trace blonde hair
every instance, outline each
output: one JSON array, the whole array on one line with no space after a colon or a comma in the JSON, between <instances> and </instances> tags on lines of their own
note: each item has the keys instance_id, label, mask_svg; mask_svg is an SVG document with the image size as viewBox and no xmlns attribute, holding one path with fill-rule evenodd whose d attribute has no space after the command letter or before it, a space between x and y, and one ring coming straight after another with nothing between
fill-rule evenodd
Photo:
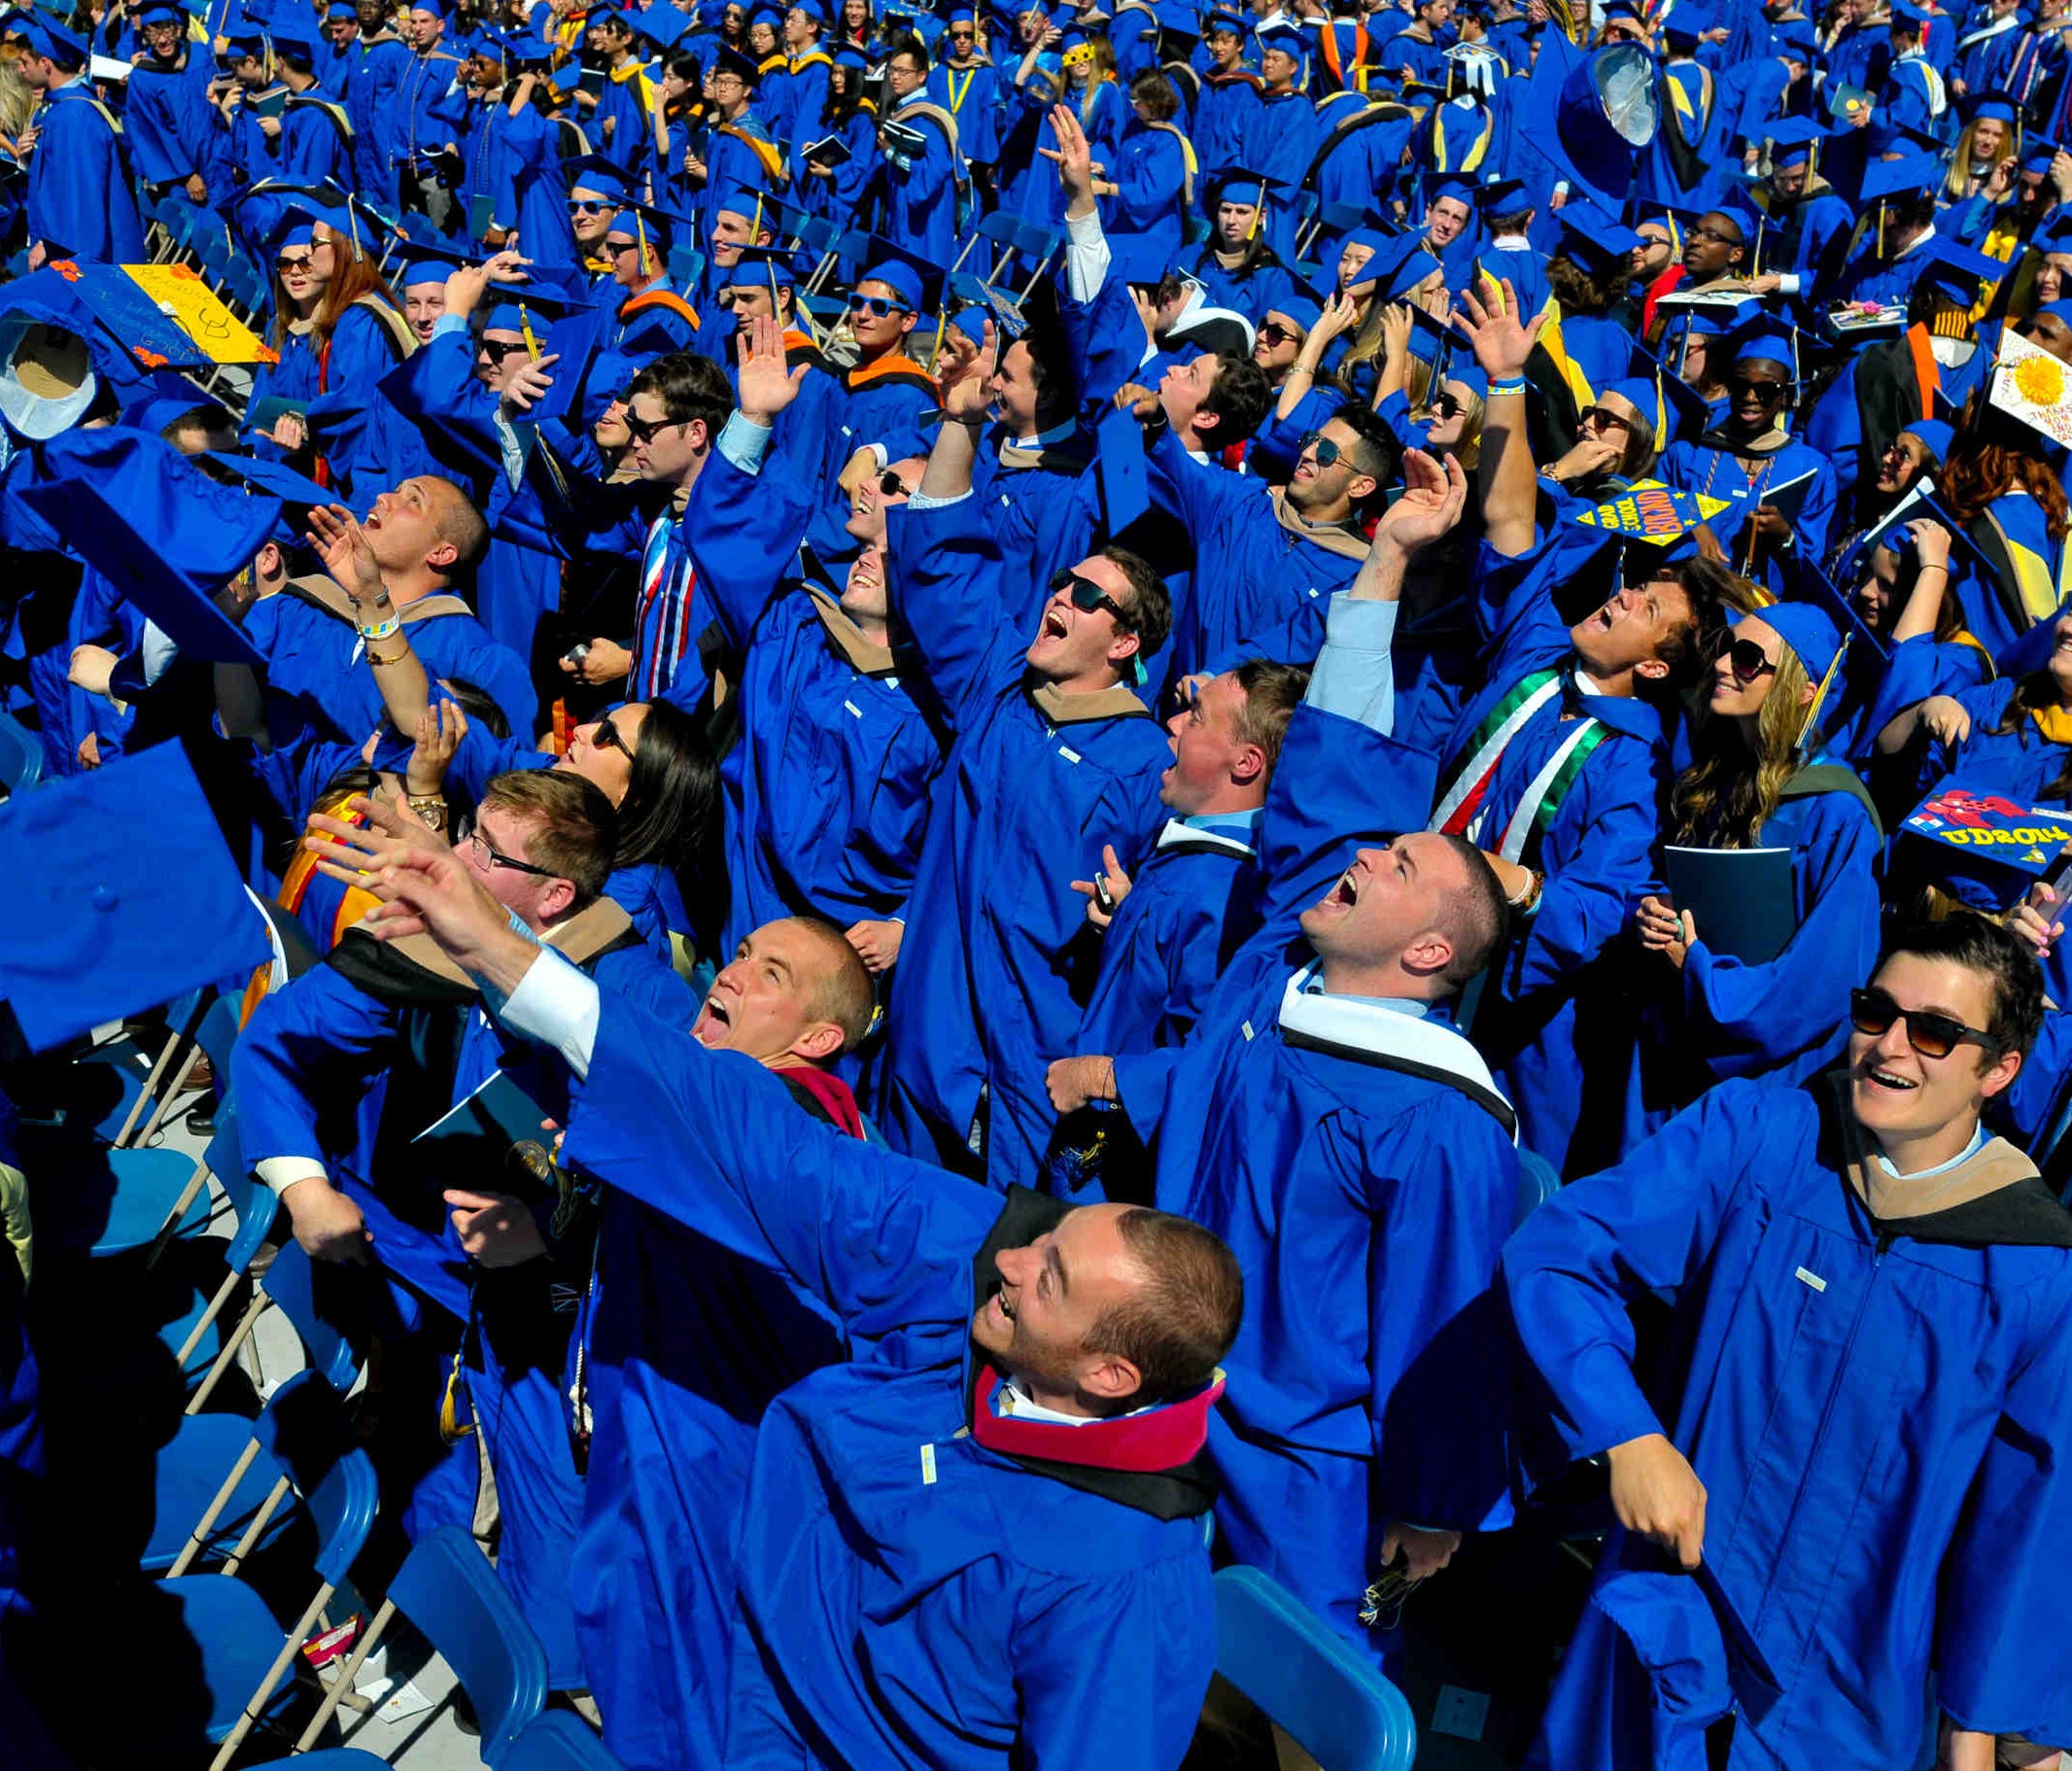
<instances>
[{"instance_id":1,"label":"blonde hair","mask_svg":"<svg viewBox=\"0 0 2072 1771\"><path fill-rule=\"evenodd\" d=\"M1799 767L1797 741L1806 718L1805 694L1811 679L1796 652L1782 641L1768 693L1757 714L1757 742L1752 755L1737 718L1713 715L1702 703L1693 711L1692 741L1697 760L1677 778L1671 796L1673 842L1734 850L1748 848L1778 804L1784 786ZM1731 643L1733 629L1722 629L1721 642ZM1705 688L1703 677L1693 697Z\"/></svg>"},{"instance_id":2,"label":"blonde hair","mask_svg":"<svg viewBox=\"0 0 2072 1771\"><path fill-rule=\"evenodd\" d=\"M1480 434L1486 410L1483 399L1471 391L1464 390L1457 397L1462 402L1464 423L1461 440L1451 451L1465 471L1473 472L1478 465ZM1428 400L1414 408L1410 416L1414 422L1431 424L1435 416ZM1442 378L1438 391L1448 391L1448 380Z\"/></svg>"}]
</instances>

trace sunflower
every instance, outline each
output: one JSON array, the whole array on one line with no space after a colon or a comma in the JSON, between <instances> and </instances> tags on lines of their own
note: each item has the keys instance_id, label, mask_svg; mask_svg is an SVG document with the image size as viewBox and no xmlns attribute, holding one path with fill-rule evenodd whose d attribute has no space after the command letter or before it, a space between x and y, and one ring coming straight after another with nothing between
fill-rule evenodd
<instances>
[{"instance_id":1,"label":"sunflower","mask_svg":"<svg viewBox=\"0 0 2072 1771\"><path fill-rule=\"evenodd\" d=\"M2055 359L2047 356L2024 358L2016 367L2014 377L2016 389L2025 401L2041 406L2055 405L2064 399L2066 391L2063 365Z\"/></svg>"}]
</instances>

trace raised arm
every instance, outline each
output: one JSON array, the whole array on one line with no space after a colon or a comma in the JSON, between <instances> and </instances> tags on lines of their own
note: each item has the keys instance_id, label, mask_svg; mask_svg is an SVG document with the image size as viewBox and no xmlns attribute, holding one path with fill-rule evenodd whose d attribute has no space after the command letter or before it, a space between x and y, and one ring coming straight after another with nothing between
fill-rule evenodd
<instances>
[{"instance_id":1,"label":"raised arm","mask_svg":"<svg viewBox=\"0 0 2072 1771\"><path fill-rule=\"evenodd\" d=\"M358 519L344 504L311 507L307 539L323 558L328 571L354 604L365 659L382 697L389 723L398 734L414 734L431 700L430 675L410 643L367 538Z\"/></svg>"},{"instance_id":2,"label":"raised arm","mask_svg":"<svg viewBox=\"0 0 2072 1771\"><path fill-rule=\"evenodd\" d=\"M1493 551L1512 559L1529 551L1535 538L1537 504L1536 469L1527 434L1525 367L1543 329L1543 313L1521 325L1518 297L1510 282L1502 282L1502 305L1492 311L1470 291L1464 295L1467 313L1454 315L1454 323L1468 336L1489 384L1478 469L1485 539Z\"/></svg>"}]
</instances>

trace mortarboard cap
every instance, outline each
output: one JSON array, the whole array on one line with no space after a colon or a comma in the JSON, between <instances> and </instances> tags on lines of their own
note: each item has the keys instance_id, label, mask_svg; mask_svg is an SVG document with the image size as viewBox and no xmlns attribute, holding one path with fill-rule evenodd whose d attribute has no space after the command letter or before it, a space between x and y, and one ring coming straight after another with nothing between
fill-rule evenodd
<instances>
[{"instance_id":1,"label":"mortarboard cap","mask_svg":"<svg viewBox=\"0 0 2072 1771\"><path fill-rule=\"evenodd\" d=\"M1672 43L1695 43L1716 25L1716 19L1694 0L1676 0L1662 26L1665 38Z\"/></svg>"},{"instance_id":2,"label":"mortarboard cap","mask_svg":"<svg viewBox=\"0 0 2072 1771\"><path fill-rule=\"evenodd\" d=\"M1816 58L1817 40L1812 21L1804 19L1794 19L1777 23L1772 29L1772 45L1774 52L1778 55L1810 63Z\"/></svg>"},{"instance_id":3,"label":"mortarboard cap","mask_svg":"<svg viewBox=\"0 0 2072 1771\"><path fill-rule=\"evenodd\" d=\"M1910 0L1890 0L1889 10L1892 17L1919 27L1924 26L1937 16L1915 4Z\"/></svg>"},{"instance_id":4,"label":"mortarboard cap","mask_svg":"<svg viewBox=\"0 0 2072 1771\"><path fill-rule=\"evenodd\" d=\"M409 10L414 13L422 12L444 19L453 10L453 0L410 0Z\"/></svg>"},{"instance_id":5,"label":"mortarboard cap","mask_svg":"<svg viewBox=\"0 0 2072 1771\"><path fill-rule=\"evenodd\" d=\"M1514 140L1534 153L1560 178L1570 183L1573 197L1587 197L1610 213L1620 210L1632 186L1636 153L1652 143L1660 124L1655 63L1644 48L1623 43L1585 52L1559 30L1545 33L1515 113Z\"/></svg>"},{"instance_id":6,"label":"mortarboard cap","mask_svg":"<svg viewBox=\"0 0 2072 1771\"><path fill-rule=\"evenodd\" d=\"M1966 123L1985 118L2012 125L2017 122L2017 100L2004 90L1989 90L1974 93L1967 93L1957 100L1957 112Z\"/></svg>"},{"instance_id":7,"label":"mortarboard cap","mask_svg":"<svg viewBox=\"0 0 2072 1771\"><path fill-rule=\"evenodd\" d=\"M2067 616L2060 614L2050 616L2032 625L2000 653L1995 661L2000 675L2013 679L2046 669L2056 646L2057 630Z\"/></svg>"},{"instance_id":8,"label":"mortarboard cap","mask_svg":"<svg viewBox=\"0 0 2072 1771\"><path fill-rule=\"evenodd\" d=\"M1765 360L1780 364L1789 371L1794 382L1799 379L1799 340L1796 328L1764 309L1757 301L1754 312L1737 321L1736 325L1720 336L1720 348L1735 361Z\"/></svg>"},{"instance_id":9,"label":"mortarboard cap","mask_svg":"<svg viewBox=\"0 0 2072 1771\"><path fill-rule=\"evenodd\" d=\"M412 238L398 253L399 268L394 278L395 287L405 289L434 282L443 284L454 272L466 266L469 260L467 255L455 249Z\"/></svg>"},{"instance_id":10,"label":"mortarboard cap","mask_svg":"<svg viewBox=\"0 0 2072 1771\"><path fill-rule=\"evenodd\" d=\"M1940 182L1943 170L1939 158L1931 154L1914 151L1892 158L1876 158L1866 162L1859 178L1854 181L1857 202L1866 204L1887 198L1911 196L1932 189Z\"/></svg>"},{"instance_id":11,"label":"mortarboard cap","mask_svg":"<svg viewBox=\"0 0 2072 1771\"><path fill-rule=\"evenodd\" d=\"M181 375L167 370L151 373L122 404L119 421L124 426L157 435L174 422L200 412L221 418L224 431L234 431L234 421L220 400Z\"/></svg>"},{"instance_id":12,"label":"mortarboard cap","mask_svg":"<svg viewBox=\"0 0 2072 1771\"><path fill-rule=\"evenodd\" d=\"M131 9L131 17L134 23L140 26L155 19L171 20L184 24L188 17L185 7L179 4L179 0L144 0Z\"/></svg>"},{"instance_id":13,"label":"mortarboard cap","mask_svg":"<svg viewBox=\"0 0 2072 1771\"><path fill-rule=\"evenodd\" d=\"M1113 538L1150 508L1149 478L1141 428L1133 412L1110 406L1095 426L1096 452L1094 458L1096 487L1102 505L1102 526L1106 537Z\"/></svg>"},{"instance_id":14,"label":"mortarboard cap","mask_svg":"<svg viewBox=\"0 0 2072 1771\"><path fill-rule=\"evenodd\" d=\"M349 0L330 0L325 9L324 17L327 21L338 21L357 20L358 16L357 7ZM171 4L173 0L160 0L161 4Z\"/></svg>"},{"instance_id":15,"label":"mortarboard cap","mask_svg":"<svg viewBox=\"0 0 2072 1771\"><path fill-rule=\"evenodd\" d=\"M1305 64L1309 43L1301 32L1289 24L1283 23L1256 32L1256 39L1260 55L1275 51L1288 54L1299 64Z\"/></svg>"},{"instance_id":16,"label":"mortarboard cap","mask_svg":"<svg viewBox=\"0 0 2072 1771\"><path fill-rule=\"evenodd\" d=\"M1232 7L1219 5L1210 10L1204 21L1204 31L1209 34L1227 32L1244 38L1249 28L1247 17Z\"/></svg>"},{"instance_id":17,"label":"mortarboard cap","mask_svg":"<svg viewBox=\"0 0 2072 1771\"><path fill-rule=\"evenodd\" d=\"M2023 143L2020 165L2023 172L2048 174L2056 154L2065 151L2061 144L2042 137L2031 137Z\"/></svg>"},{"instance_id":18,"label":"mortarboard cap","mask_svg":"<svg viewBox=\"0 0 2072 1771\"><path fill-rule=\"evenodd\" d=\"M1932 463L1939 467L1947 460L1954 435L1953 428L1943 420L1924 418L1905 423L1901 428L1901 434L1913 434L1922 443Z\"/></svg>"},{"instance_id":19,"label":"mortarboard cap","mask_svg":"<svg viewBox=\"0 0 2072 1771\"><path fill-rule=\"evenodd\" d=\"M1815 120L1808 118L1788 118L1774 121L1764 126L1764 134L1771 147L1770 160L1773 168L1782 168L1804 163L1812 159L1827 133Z\"/></svg>"},{"instance_id":20,"label":"mortarboard cap","mask_svg":"<svg viewBox=\"0 0 2072 1771\"><path fill-rule=\"evenodd\" d=\"M17 795L0 808L0 859L14 879L15 911L0 933L0 989L30 1049L42 1051L205 986L247 976L271 954L266 920L247 890L182 746L165 743L74 779Z\"/></svg>"},{"instance_id":21,"label":"mortarboard cap","mask_svg":"<svg viewBox=\"0 0 2072 1771\"><path fill-rule=\"evenodd\" d=\"M8 19L4 28L8 33L22 36L33 52L65 66L84 67L89 58L90 51L86 40L49 13L22 9Z\"/></svg>"},{"instance_id":22,"label":"mortarboard cap","mask_svg":"<svg viewBox=\"0 0 2072 1771\"><path fill-rule=\"evenodd\" d=\"M1316 289L1298 278L1283 297L1267 307L1266 318L1278 314L1306 332L1314 327L1322 316L1323 300Z\"/></svg>"},{"instance_id":23,"label":"mortarboard cap","mask_svg":"<svg viewBox=\"0 0 2072 1771\"><path fill-rule=\"evenodd\" d=\"M919 314L929 312L921 274L915 266L895 257L880 258L868 267L857 280L858 289L865 283L876 283L891 293L910 312Z\"/></svg>"},{"instance_id":24,"label":"mortarboard cap","mask_svg":"<svg viewBox=\"0 0 2072 1771\"><path fill-rule=\"evenodd\" d=\"M1513 212L1529 205L1525 202L1526 187L1522 179L1497 176L1476 187L1473 193L1476 208L1485 219Z\"/></svg>"},{"instance_id":25,"label":"mortarboard cap","mask_svg":"<svg viewBox=\"0 0 2072 1771\"><path fill-rule=\"evenodd\" d=\"M623 168L604 156L595 154L573 156L562 162L562 170L568 177L568 187L571 194L579 191L613 199L623 199L631 195L631 181Z\"/></svg>"},{"instance_id":26,"label":"mortarboard cap","mask_svg":"<svg viewBox=\"0 0 2072 1771\"><path fill-rule=\"evenodd\" d=\"M268 40L277 55L286 54L301 64L312 64L319 50L314 21L306 14L298 12L285 12L270 22L267 28Z\"/></svg>"},{"instance_id":27,"label":"mortarboard cap","mask_svg":"<svg viewBox=\"0 0 2072 1771\"><path fill-rule=\"evenodd\" d=\"M1978 302L1985 289L1998 282L2008 272L2009 264L1953 239L1938 235L1931 244L1933 256L1924 261L1917 277L1917 288L1925 288L1970 307Z\"/></svg>"},{"instance_id":28,"label":"mortarboard cap","mask_svg":"<svg viewBox=\"0 0 2072 1771\"><path fill-rule=\"evenodd\" d=\"M1829 614L1808 602L1785 602L1768 606L1755 612L1776 630L1798 657L1811 680L1816 684L1826 676L1843 642L1836 623Z\"/></svg>"},{"instance_id":29,"label":"mortarboard cap","mask_svg":"<svg viewBox=\"0 0 2072 1771\"><path fill-rule=\"evenodd\" d=\"M743 246L739 249L734 266L722 273L719 287L736 288L745 286L795 289L799 279L792 251L788 248L774 246Z\"/></svg>"},{"instance_id":30,"label":"mortarboard cap","mask_svg":"<svg viewBox=\"0 0 2072 1771\"><path fill-rule=\"evenodd\" d=\"M1968 775L1960 758L1956 773L1941 780L1900 824L1889 857L1896 881L1927 879L1971 907L1995 911L2011 908L2040 877L2072 836L2072 820L2060 809L2035 806L2028 797L2013 798L1992 771ZM2044 624L2045 642L2055 622Z\"/></svg>"},{"instance_id":31,"label":"mortarboard cap","mask_svg":"<svg viewBox=\"0 0 2072 1771\"><path fill-rule=\"evenodd\" d=\"M92 431L73 431L51 440L41 455L42 478L18 493L23 503L170 637L187 656L214 662L263 663L238 627L214 605L215 593L243 571L273 533L281 511L279 500L218 484L157 436L117 425Z\"/></svg>"},{"instance_id":32,"label":"mortarboard cap","mask_svg":"<svg viewBox=\"0 0 2072 1771\"><path fill-rule=\"evenodd\" d=\"M203 458L240 478L253 490L279 499L284 505L304 507L335 502L338 495L282 462L255 456L208 451Z\"/></svg>"},{"instance_id":33,"label":"mortarboard cap","mask_svg":"<svg viewBox=\"0 0 2072 1771\"><path fill-rule=\"evenodd\" d=\"M829 21L829 15L823 0L788 0L787 11L796 10L824 29Z\"/></svg>"},{"instance_id":34,"label":"mortarboard cap","mask_svg":"<svg viewBox=\"0 0 2072 1771\"><path fill-rule=\"evenodd\" d=\"M694 228L694 223L671 211L627 197L622 200L606 230L605 238L620 237L629 240L638 240L644 234L646 241L659 254L667 255L673 228Z\"/></svg>"},{"instance_id":35,"label":"mortarboard cap","mask_svg":"<svg viewBox=\"0 0 2072 1771\"><path fill-rule=\"evenodd\" d=\"M1111 257L1110 274L1124 284L1155 285L1161 281L1170 265L1171 249L1157 236L1149 234L1117 234L1109 238Z\"/></svg>"},{"instance_id":36,"label":"mortarboard cap","mask_svg":"<svg viewBox=\"0 0 2072 1771\"><path fill-rule=\"evenodd\" d=\"M1642 244L1640 236L1592 202L1571 200L1558 213L1563 247L1596 264L1615 269L1623 267L1631 252Z\"/></svg>"},{"instance_id":37,"label":"mortarboard cap","mask_svg":"<svg viewBox=\"0 0 2072 1771\"><path fill-rule=\"evenodd\" d=\"M729 45L722 44L716 49L712 69L713 74L730 73L736 76L747 87L754 87L759 84L760 76L759 66L753 58Z\"/></svg>"}]
</instances>

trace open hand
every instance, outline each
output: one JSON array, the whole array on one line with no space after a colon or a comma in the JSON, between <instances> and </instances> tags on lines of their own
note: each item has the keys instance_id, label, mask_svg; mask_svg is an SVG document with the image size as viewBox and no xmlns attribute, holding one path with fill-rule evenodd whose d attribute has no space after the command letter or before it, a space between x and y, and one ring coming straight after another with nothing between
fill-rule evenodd
<instances>
[{"instance_id":1,"label":"open hand","mask_svg":"<svg viewBox=\"0 0 2072 1771\"><path fill-rule=\"evenodd\" d=\"M370 543L358 518L341 504L310 507L307 540L322 558L328 571L355 602L376 600L386 595L386 586Z\"/></svg>"},{"instance_id":2,"label":"open hand","mask_svg":"<svg viewBox=\"0 0 2072 1771\"><path fill-rule=\"evenodd\" d=\"M737 333L738 403L745 418L767 425L794 401L810 366L803 363L794 369L787 366L783 330L776 317L758 316Z\"/></svg>"}]
</instances>

